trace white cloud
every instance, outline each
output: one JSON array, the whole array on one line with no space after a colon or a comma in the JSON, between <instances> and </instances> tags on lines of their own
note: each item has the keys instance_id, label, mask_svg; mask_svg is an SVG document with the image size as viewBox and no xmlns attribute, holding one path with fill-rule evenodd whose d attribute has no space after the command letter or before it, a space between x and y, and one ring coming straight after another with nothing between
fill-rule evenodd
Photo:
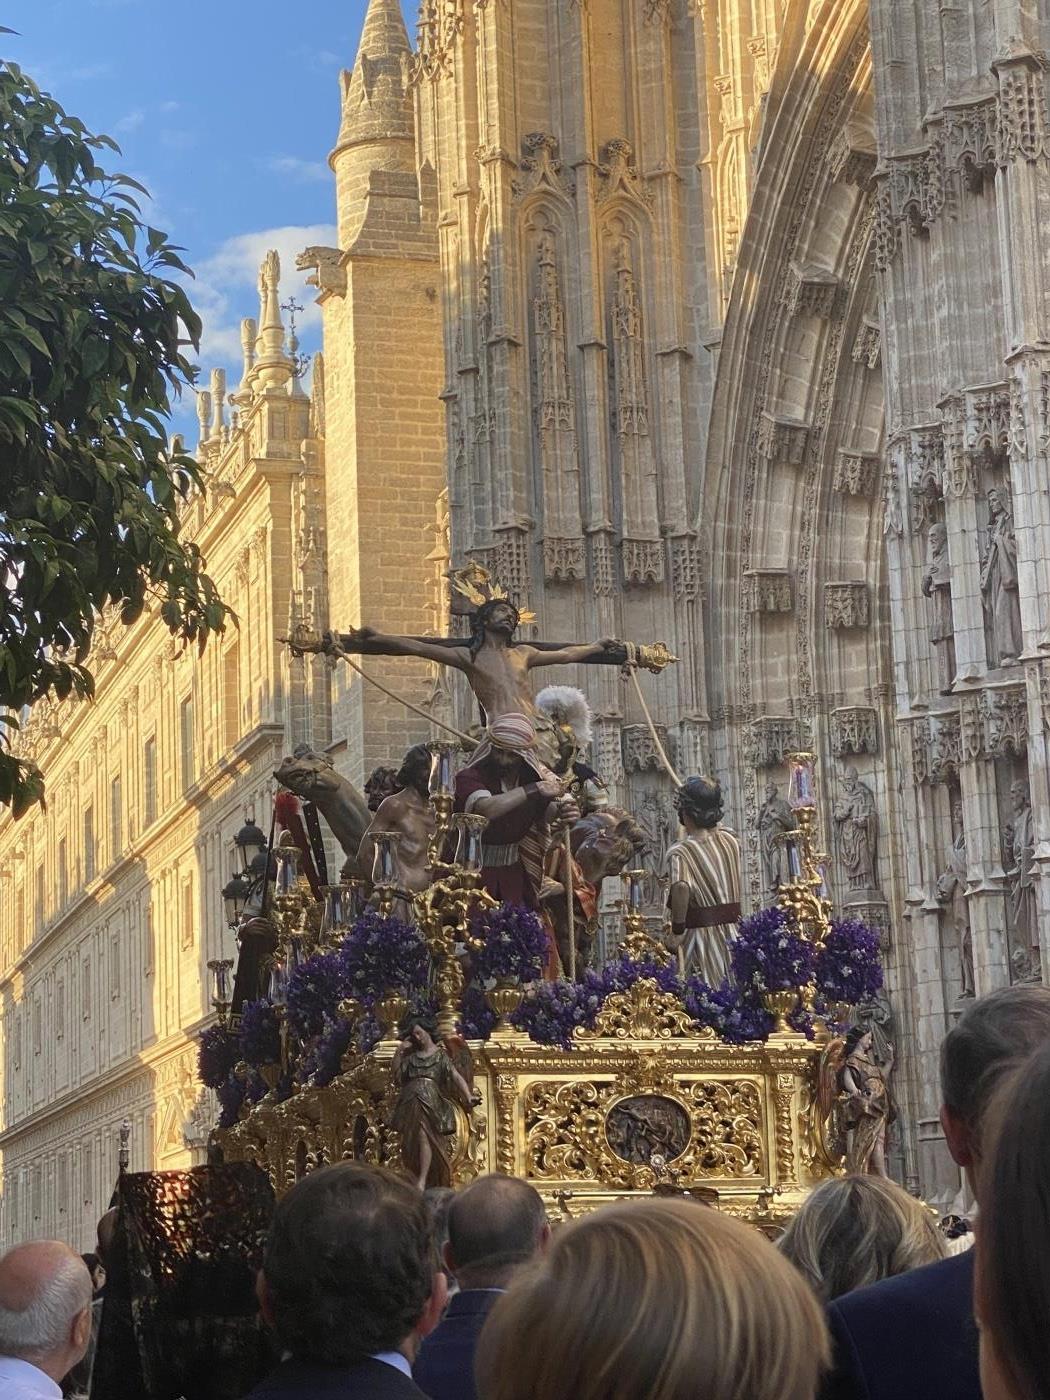
<instances>
[{"instance_id":1,"label":"white cloud","mask_svg":"<svg viewBox=\"0 0 1050 1400\"><path fill-rule=\"evenodd\" d=\"M239 378L241 362L240 320L247 316L258 316L258 274L260 264L269 249L277 250L281 264L281 302L293 297L305 307L298 317L298 333L305 352L317 347L321 309L315 305L316 290L306 285L307 273L296 271L295 256L309 245L334 245L337 231L333 225L283 226L234 236L221 244L212 255L196 263L196 278L188 287L190 299L204 323L199 361L203 379L213 366L225 367L232 388Z\"/></svg>"},{"instance_id":2,"label":"white cloud","mask_svg":"<svg viewBox=\"0 0 1050 1400\"><path fill-rule=\"evenodd\" d=\"M309 183L331 179L331 171L324 162L304 160L298 157L284 155L271 157L264 162L265 168L273 173L287 176L299 183Z\"/></svg>"},{"instance_id":3,"label":"white cloud","mask_svg":"<svg viewBox=\"0 0 1050 1400\"><path fill-rule=\"evenodd\" d=\"M113 125L112 130L118 134L130 133L139 129L144 123L146 115L144 109L135 109L119 119Z\"/></svg>"}]
</instances>

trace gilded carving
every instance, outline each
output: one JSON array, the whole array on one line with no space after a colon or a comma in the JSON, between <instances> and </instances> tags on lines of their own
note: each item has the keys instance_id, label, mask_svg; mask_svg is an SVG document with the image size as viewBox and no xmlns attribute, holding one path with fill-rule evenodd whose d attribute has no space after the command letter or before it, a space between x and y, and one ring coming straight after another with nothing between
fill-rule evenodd
<instances>
[{"instance_id":1,"label":"gilded carving","mask_svg":"<svg viewBox=\"0 0 1050 1400\"><path fill-rule=\"evenodd\" d=\"M644 978L636 981L628 991L614 994L606 1000L593 1031L579 1030L578 1035L581 1040L602 1036L617 1039L665 1040L680 1037L704 1037L684 1011L679 999L661 991L654 981ZM708 1033L709 1038L714 1038L713 1033Z\"/></svg>"},{"instance_id":2,"label":"gilded carving","mask_svg":"<svg viewBox=\"0 0 1050 1400\"><path fill-rule=\"evenodd\" d=\"M537 1081L526 1087L523 1109L525 1136L525 1176L533 1182L575 1180L628 1189L652 1188L658 1176L650 1163L657 1154L673 1162L682 1179L757 1178L763 1171L760 1095L753 1080L698 1080L660 1084L659 1092L624 1092L623 1084L591 1080Z\"/></svg>"}]
</instances>

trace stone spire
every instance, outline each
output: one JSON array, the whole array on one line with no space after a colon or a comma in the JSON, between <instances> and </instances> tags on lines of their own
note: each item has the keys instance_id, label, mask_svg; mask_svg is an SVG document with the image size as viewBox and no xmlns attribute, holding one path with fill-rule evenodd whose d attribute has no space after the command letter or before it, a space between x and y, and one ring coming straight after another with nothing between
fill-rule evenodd
<instances>
[{"instance_id":1,"label":"stone spire","mask_svg":"<svg viewBox=\"0 0 1050 1400\"><path fill-rule=\"evenodd\" d=\"M370 0L353 71L341 73L341 121L336 145L329 159L336 176L339 237L340 247L348 251L361 228L369 196L379 188L386 194L387 175L415 176L414 110L409 83L411 48L398 0Z\"/></svg>"},{"instance_id":2,"label":"stone spire","mask_svg":"<svg viewBox=\"0 0 1050 1400\"><path fill-rule=\"evenodd\" d=\"M408 81L408 68L411 58L411 48L398 0L369 0L356 60L352 71L342 73L342 113L340 129L332 161L349 145L389 140L414 140L413 110Z\"/></svg>"},{"instance_id":3,"label":"stone spire","mask_svg":"<svg viewBox=\"0 0 1050 1400\"><path fill-rule=\"evenodd\" d=\"M285 330L281 315L279 292L281 271L278 253L270 249L261 263L259 278L260 310L256 351L255 371L256 381L261 387L286 385L292 367L284 352Z\"/></svg>"}]
</instances>

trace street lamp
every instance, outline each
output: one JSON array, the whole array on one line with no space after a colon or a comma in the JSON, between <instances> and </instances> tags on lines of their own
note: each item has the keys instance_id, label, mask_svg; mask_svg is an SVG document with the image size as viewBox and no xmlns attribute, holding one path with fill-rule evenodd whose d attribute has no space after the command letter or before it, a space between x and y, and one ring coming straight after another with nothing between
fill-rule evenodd
<instances>
[{"instance_id":1,"label":"street lamp","mask_svg":"<svg viewBox=\"0 0 1050 1400\"><path fill-rule=\"evenodd\" d=\"M247 819L233 839L233 851L235 867L246 873L251 869L253 860L258 856L264 855L267 844L266 836L258 825L251 819Z\"/></svg>"},{"instance_id":2,"label":"street lamp","mask_svg":"<svg viewBox=\"0 0 1050 1400\"><path fill-rule=\"evenodd\" d=\"M242 874L234 874L222 891L227 923L232 930L237 927L242 911L252 892L252 886L248 879Z\"/></svg>"}]
</instances>

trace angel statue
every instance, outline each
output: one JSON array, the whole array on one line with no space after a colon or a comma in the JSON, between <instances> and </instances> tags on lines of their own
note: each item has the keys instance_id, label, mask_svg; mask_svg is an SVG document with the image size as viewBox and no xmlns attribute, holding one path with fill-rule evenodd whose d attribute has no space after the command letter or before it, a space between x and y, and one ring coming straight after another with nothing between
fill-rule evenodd
<instances>
[{"instance_id":1,"label":"angel statue","mask_svg":"<svg viewBox=\"0 0 1050 1400\"><path fill-rule=\"evenodd\" d=\"M817 1100L825 1147L831 1159L844 1157L847 1172L886 1176L886 1131L896 1115L888 1085L893 1055L892 1046L888 1046L886 1063L876 1059L871 1028L863 1024L851 1026L845 1037L831 1039L823 1052L819 1066Z\"/></svg>"},{"instance_id":2,"label":"angel statue","mask_svg":"<svg viewBox=\"0 0 1050 1400\"><path fill-rule=\"evenodd\" d=\"M847 1172L866 1173L886 1177L885 1147L887 1131L893 1113L887 1081L889 1067L880 1065L875 1059L871 1031L860 1025L850 1028L845 1039L838 1079L843 1102L845 1125L849 1134L846 1158Z\"/></svg>"},{"instance_id":3,"label":"angel statue","mask_svg":"<svg viewBox=\"0 0 1050 1400\"><path fill-rule=\"evenodd\" d=\"M439 1040L436 1021L426 1015L411 1015L401 1026L401 1045L392 1062L391 1075L398 1094L389 1123L400 1137L402 1162L421 1190L434 1186L452 1185L450 1156L456 1129L456 1105L468 1113L480 1100L471 1086L470 1056L463 1041L459 1042L462 1058L455 1045ZM453 1060L453 1052L461 1063L459 1068Z\"/></svg>"}]
</instances>

